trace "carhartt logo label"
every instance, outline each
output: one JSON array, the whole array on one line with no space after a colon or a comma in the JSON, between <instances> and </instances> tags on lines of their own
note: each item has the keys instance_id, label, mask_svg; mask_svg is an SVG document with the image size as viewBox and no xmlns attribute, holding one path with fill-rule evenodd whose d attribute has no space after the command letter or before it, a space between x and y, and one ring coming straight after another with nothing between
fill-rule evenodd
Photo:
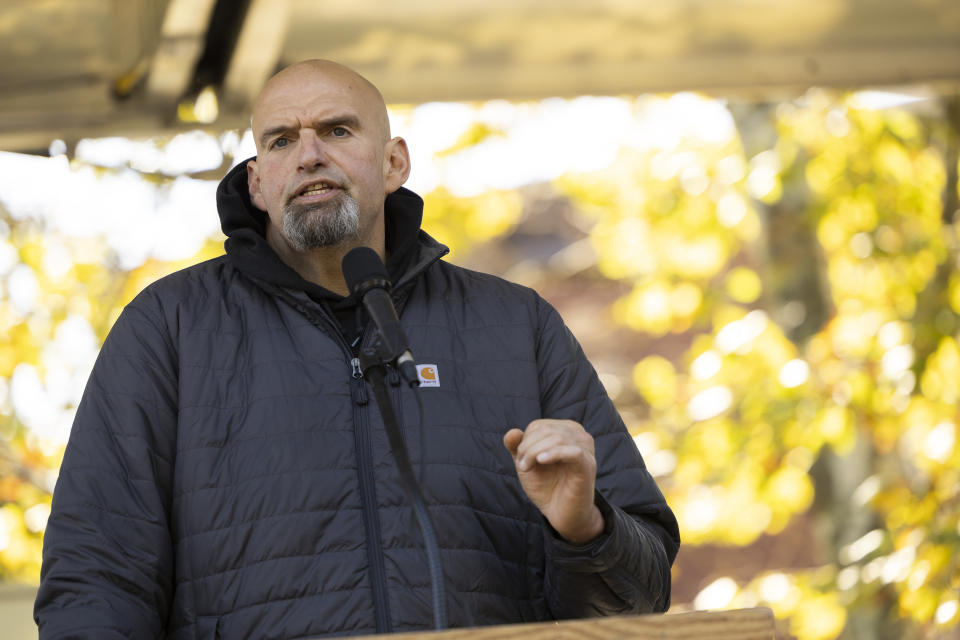
<instances>
[{"instance_id":1,"label":"carhartt logo label","mask_svg":"<svg viewBox=\"0 0 960 640\"><path fill-rule=\"evenodd\" d=\"M424 364L416 366L421 387L440 387L438 368L436 364Z\"/></svg>"}]
</instances>

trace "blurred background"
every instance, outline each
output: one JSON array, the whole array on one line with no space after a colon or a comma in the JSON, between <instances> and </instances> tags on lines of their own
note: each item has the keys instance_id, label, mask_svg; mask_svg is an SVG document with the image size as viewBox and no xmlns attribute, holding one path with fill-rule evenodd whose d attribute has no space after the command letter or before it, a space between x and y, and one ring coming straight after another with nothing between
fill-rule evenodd
<instances>
[{"instance_id":1,"label":"blurred background","mask_svg":"<svg viewBox=\"0 0 960 640\"><path fill-rule=\"evenodd\" d=\"M277 68L308 57L335 58L379 85L389 103L394 133L406 137L414 158L410 187L426 198L424 228L453 249L450 260L533 286L557 306L585 348L679 519L684 542L674 569L673 611L770 606L782 636L811 640L839 638L960 639L960 228L957 178L960 123L960 4L954 0L456 0L1 0L0 5L0 491L0 612L6 638L35 638L31 613L50 498L74 411L100 344L123 305L157 277L223 252L213 193L221 175L254 152L247 126L250 100Z\"/></svg>"}]
</instances>

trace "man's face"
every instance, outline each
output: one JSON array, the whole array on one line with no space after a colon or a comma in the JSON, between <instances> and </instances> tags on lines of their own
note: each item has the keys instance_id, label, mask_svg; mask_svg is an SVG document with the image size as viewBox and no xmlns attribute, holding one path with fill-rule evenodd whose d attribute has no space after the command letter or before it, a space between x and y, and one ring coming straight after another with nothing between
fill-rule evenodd
<instances>
[{"instance_id":1,"label":"man's face","mask_svg":"<svg viewBox=\"0 0 960 640\"><path fill-rule=\"evenodd\" d=\"M253 130L258 152L256 160L248 163L248 181L252 203L267 212L273 230L268 236L299 252L322 247L368 245L382 231L384 196L398 188L406 177L406 170L399 177L395 169L394 156L402 141L388 139L383 108L379 96L362 81L344 70L301 67L287 70L272 80L259 98L254 113Z\"/></svg>"}]
</instances>

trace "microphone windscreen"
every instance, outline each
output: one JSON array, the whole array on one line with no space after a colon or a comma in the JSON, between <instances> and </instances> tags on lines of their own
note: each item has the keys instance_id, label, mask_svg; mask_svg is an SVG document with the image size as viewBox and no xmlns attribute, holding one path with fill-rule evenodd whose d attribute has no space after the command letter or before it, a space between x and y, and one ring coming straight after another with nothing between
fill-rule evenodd
<instances>
[{"instance_id":1,"label":"microphone windscreen","mask_svg":"<svg viewBox=\"0 0 960 640\"><path fill-rule=\"evenodd\" d=\"M372 281L385 281L389 287L389 276L383 263L375 251L369 247L361 246L353 249L344 256L341 265L342 270L347 286L352 293L356 293L357 289L363 284Z\"/></svg>"}]
</instances>

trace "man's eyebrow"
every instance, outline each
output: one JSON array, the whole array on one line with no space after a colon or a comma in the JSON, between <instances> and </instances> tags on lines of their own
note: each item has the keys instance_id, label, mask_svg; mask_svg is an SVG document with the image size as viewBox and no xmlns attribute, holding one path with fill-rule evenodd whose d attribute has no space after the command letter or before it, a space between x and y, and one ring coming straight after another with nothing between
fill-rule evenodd
<instances>
[{"instance_id":1,"label":"man's eyebrow","mask_svg":"<svg viewBox=\"0 0 960 640\"><path fill-rule=\"evenodd\" d=\"M265 145L269 139L278 134L286 132L296 127L292 124L280 124L263 131L261 135L260 142L261 146Z\"/></svg>"},{"instance_id":2,"label":"man's eyebrow","mask_svg":"<svg viewBox=\"0 0 960 640\"><path fill-rule=\"evenodd\" d=\"M347 114L333 116L320 120L312 121L309 126L314 129L327 129L339 126L345 126L357 129L361 128L360 120L356 116ZM266 145L267 141L275 135L287 132L296 129L298 125L292 124L280 124L267 129L261 134L260 142L261 146Z\"/></svg>"},{"instance_id":3,"label":"man's eyebrow","mask_svg":"<svg viewBox=\"0 0 960 640\"><path fill-rule=\"evenodd\" d=\"M327 129L339 126L345 126L360 130L361 126L360 120L356 116L346 114L344 115L339 115L321 120L315 121L312 124L314 129Z\"/></svg>"}]
</instances>

